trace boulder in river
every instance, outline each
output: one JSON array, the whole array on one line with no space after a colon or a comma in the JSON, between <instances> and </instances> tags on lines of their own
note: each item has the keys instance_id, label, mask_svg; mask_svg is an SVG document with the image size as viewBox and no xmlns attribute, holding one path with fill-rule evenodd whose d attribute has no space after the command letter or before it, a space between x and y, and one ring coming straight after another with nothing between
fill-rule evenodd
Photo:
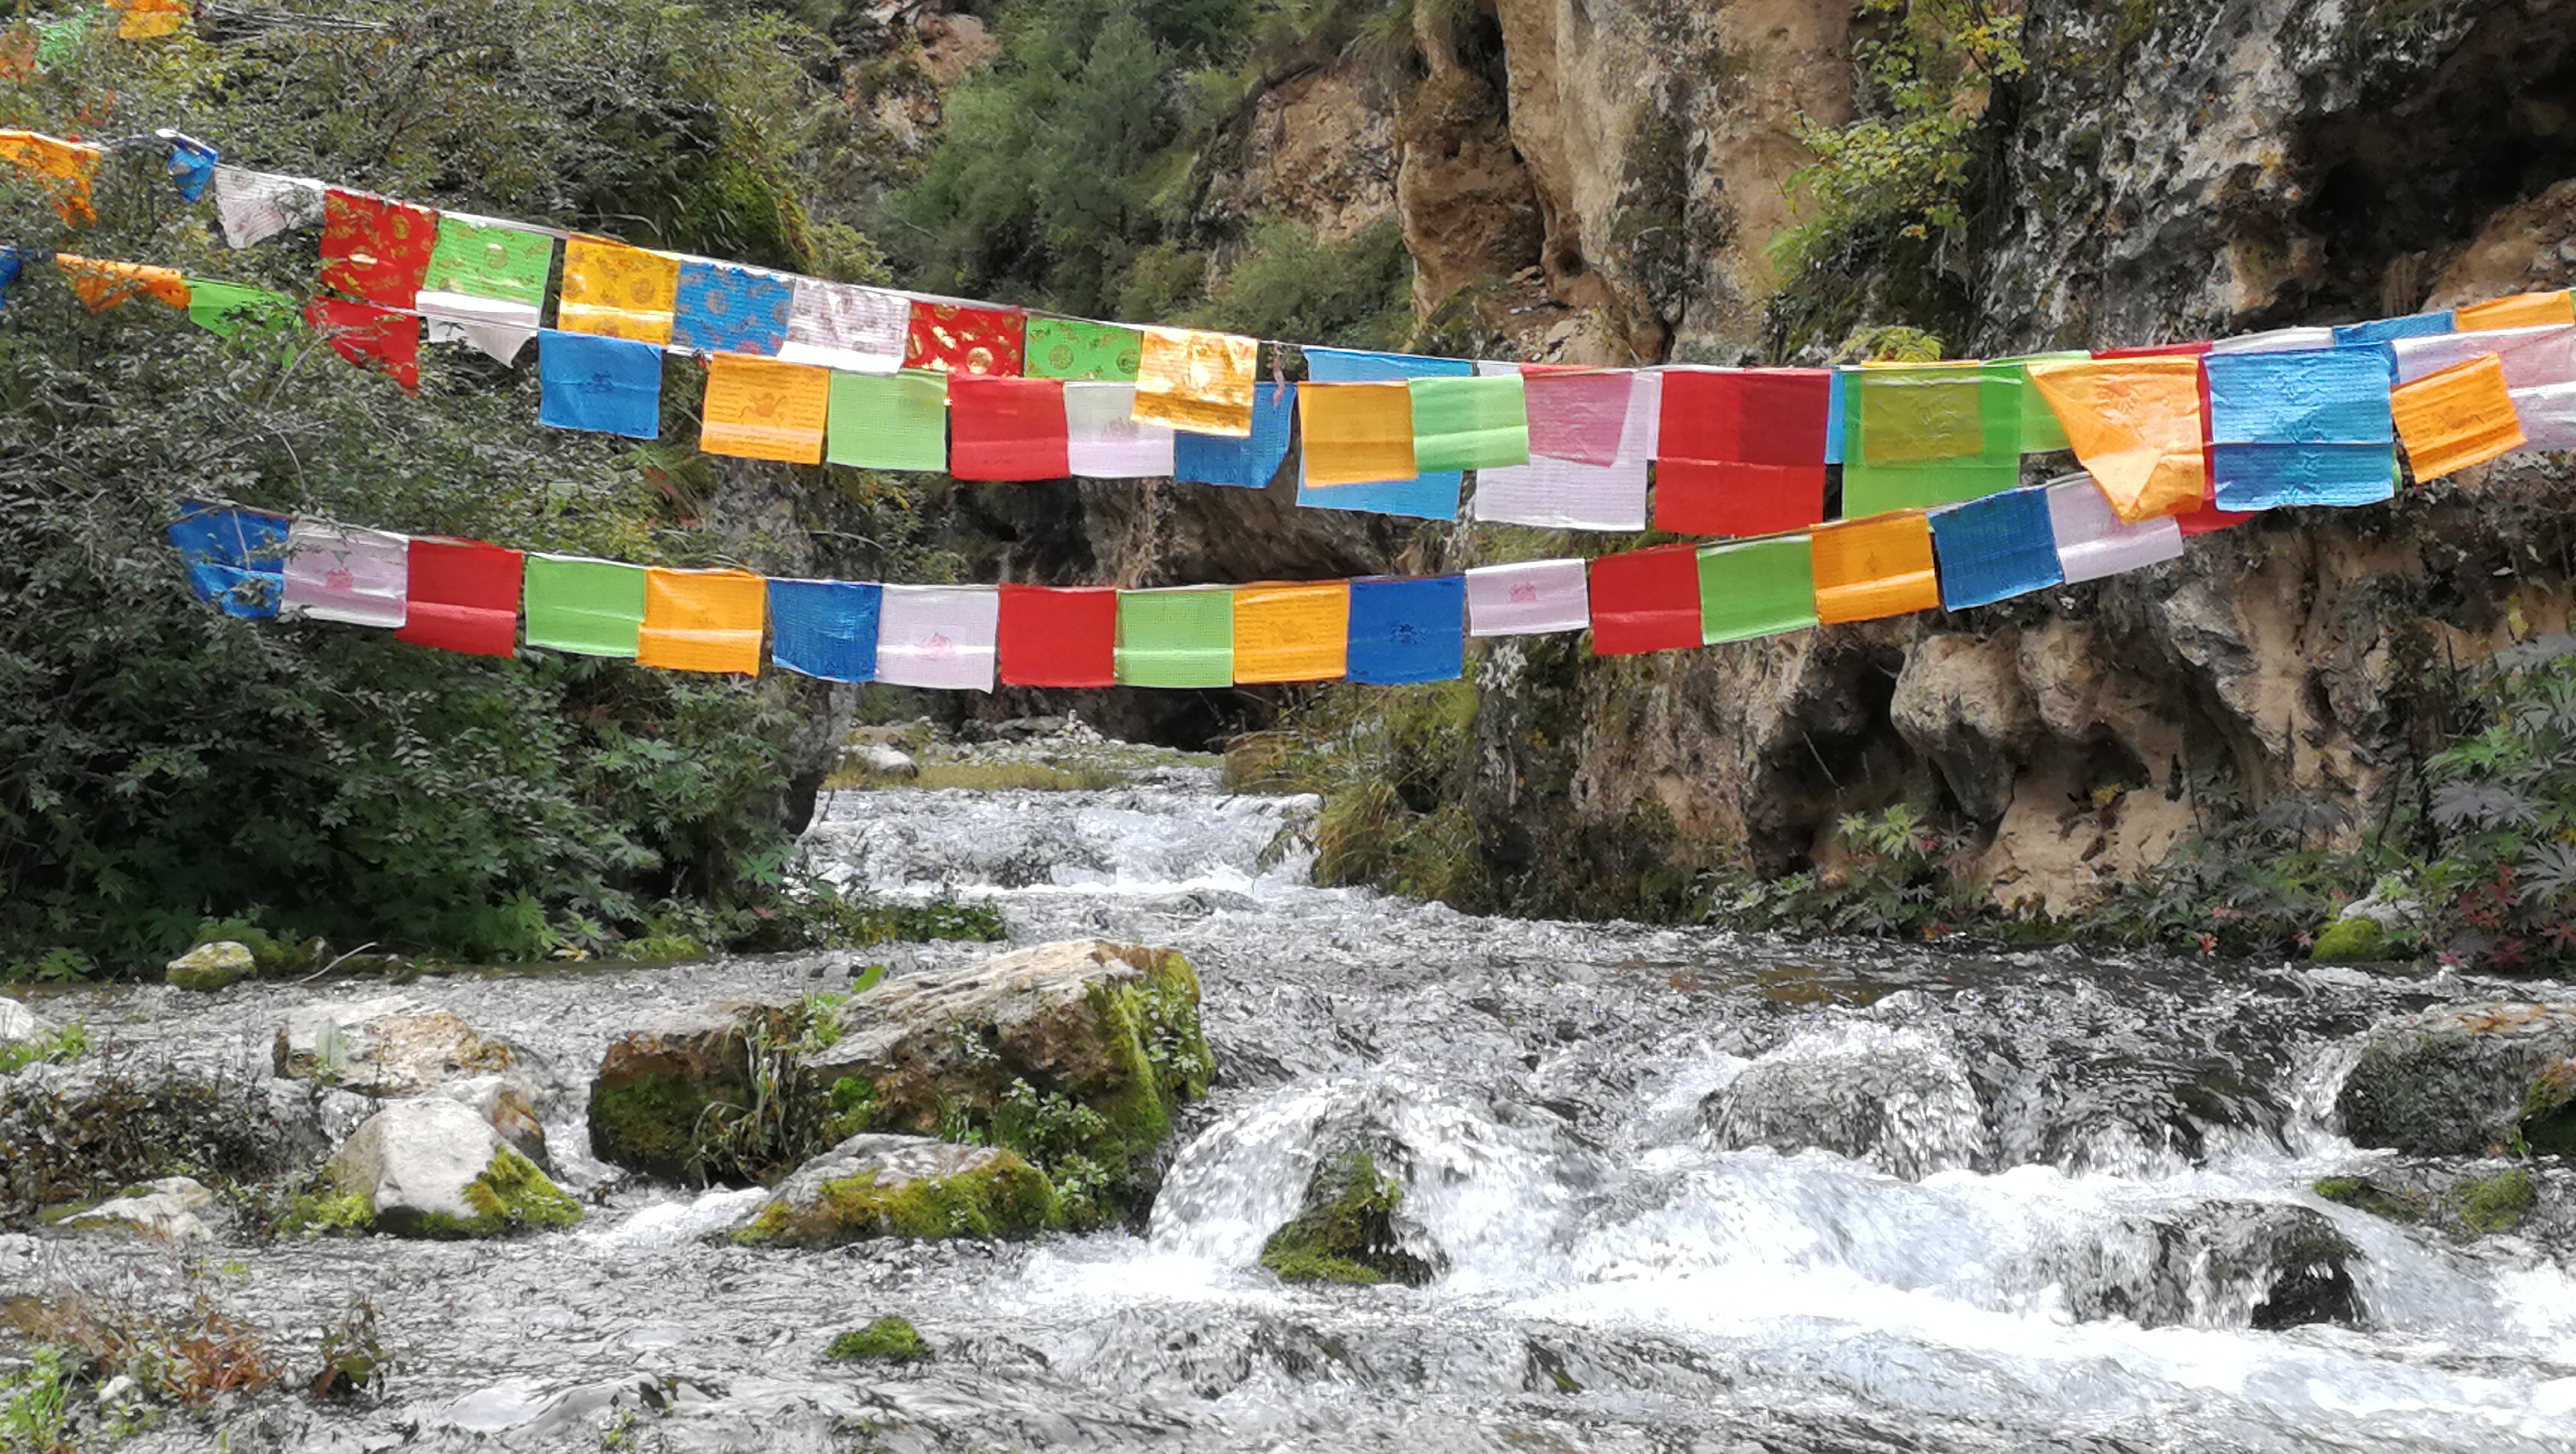
<instances>
[{"instance_id":1,"label":"boulder in river","mask_svg":"<svg viewBox=\"0 0 2576 1454\"><path fill-rule=\"evenodd\" d=\"M2375 1163L2360 1175L2320 1179L2312 1188L2319 1197L2398 1223L2428 1226L2463 1241L2499 1234L2517 1234L2558 1251L2576 1250L2576 1170L2542 1162L2516 1163L2491 1160L2465 1164L2450 1158L2411 1158Z\"/></svg>"},{"instance_id":2,"label":"boulder in river","mask_svg":"<svg viewBox=\"0 0 2576 1454\"><path fill-rule=\"evenodd\" d=\"M1392 1281L1419 1287L1437 1275L1439 1266L1407 1249L1397 1223L1404 1194L1402 1183L1380 1167L1378 1153L1354 1144L1326 1157L1309 1180L1298 1215L1267 1238L1259 1257L1260 1265L1288 1282L1325 1282L1366 1285Z\"/></svg>"},{"instance_id":3,"label":"boulder in river","mask_svg":"<svg viewBox=\"0 0 2576 1454\"><path fill-rule=\"evenodd\" d=\"M748 1185L772 1169L743 1141L722 1134L722 1128L787 1104L793 1075L786 1056L793 1038L790 1013L781 1007L731 1000L702 1011L667 1015L611 1044L590 1090L587 1117L594 1156L649 1176L686 1181L709 1179Z\"/></svg>"},{"instance_id":4,"label":"boulder in river","mask_svg":"<svg viewBox=\"0 0 2576 1454\"><path fill-rule=\"evenodd\" d=\"M2367 1032L2360 1054L2335 1103L2346 1132L2358 1145L2390 1148L2415 1155L2481 1156L2520 1143L2535 1151L2576 1152L2576 1005L2484 1003L2442 1006L2382 1021Z\"/></svg>"},{"instance_id":5,"label":"boulder in river","mask_svg":"<svg viewBox=\"0 0 2576 1454\"><path fill-rule=\"evenodd\" d=\"M1702 1116L1720 1145L1731 1150L1765 1146L1787 1153L1819 1147L1907 1179L1973 1164L1987 1145L1980 1100L1956 1058L1937 1038L1921 1030L1854 1019L1801 1035L1759 1058L1702 1103Z\"/></svg>"},{"instance_id":6,"label":"boulder in river","mask_svg":"<svg viewBox=\"0 0 2576 1454\"><path fill-rule=\"evenodd\" d=\"M485 1075L510 1068L514 1050L504 1041L478 1033L456 1016L397 996L363 1001L307 1004L291 1011L275 1035L272 1050L273 1073L282 1078L303 1078L388 1097L416 1095L455 1078Z\"/></svg>"},{"instance_id":7,"label":"boulder in river","mask_svg":"<svg viewBox=\"0 0 2576 1454\"><path fill-rule=\"evenodd\" d=\"M1048 1178L1015 1152L995 1147L965 1146L917 1136L859 1134L790 1175L735 1236L742 1243L826 1247L885 1235L918 1238L1013 1236L1045 1229L1058 1219L1058 1198Z\"/></svg>"},{"instance_id":8,"label":"boulder in river","mask_svg":"<svg viewBox=\"0 0 2576 1454\"><path fill-rule=\"evenodd\" d=\"M443 1083L433 1093L472 1108L489 1123L508 1145L541 1167L551 1167L544 1129L536 1110L536 1092L527 1082L511 1076L487 1075Z\"/></svg>"},{"instance_id":9,"label":"boulder in river","mask_svg":"<svg viewBox=\"0 0 2576 1454\"><path fill-rule=\"evenodd\" d=\"M0 1046L39 1039L50 1033L47 1024L25 1005L14 999L0 995Z\"/></svg>"},{"instance_id":10,"label":"boulder in river","mask_svg":"<svg viewBox=\"0 0 2576 1454\"><path fill-rule=\"evenodd\" d=\"M249 947L233 941L214 941L193 948L165 965L165 981L176 988L205 992L218 991L256 973L255 957Z\"/></svg>"},{"instance_id":11,"label":"boulder in river","mask_svg":"<svg viewBox=\"0 0 2576 1454\"><path fill-rule=\"evenodd\" d=\"M893 746L882 744L861 744L844 749L844 760L848 765L873 776L893 778L911 778L917 776L917 764L911 756Z\"/></svg>"},{"instance_id":12,"label":"boulder in river","mask_svg":"<svg viewBox=\"0 0 2576 1454\"><path fill-rule=\"evenodd\" d=\"M183 1176L171 1176L128 1189L121 1195L61 1218L57 1225L67 1229L119 1232L169 1242L209 1240L211 1231L198 1213L214 1205L215 1194L196 1180Z\"/></svg>"},{"instance_id":13,"label":"boulder in river","mask_svg":"<svg viewBox=\"0 0 2576 1454\"><path fill-rule=\"evenodd\" d=\"M2284 1203L2214 1201L2173 1213L2125 1218L2046 1258L2046 1270L2063 1286L2070 1309L2079 1320L2123 1318L2145 1326L2247 1327L2274 1330L2316 1323L2362 1326L2365 1312L2350 1268L2362 1255L2329 1218L2310 1208Z\"/></svg>"},{"instance_id":14,"label":"boulder in river","mask_svg":"<svg viewBox=\"0 0 2576 1454\"><path fill-rule=\"evenodd\" d=\"M582 1219L582 1209L529 1160L511 1148L479 1113L445 1096L396 1101L361 1125L326 1168L340 1196L357 1202L338 1217L397 1235L420 1237L489 1237L520 1231L570 1226Z\"/></svg>"}]
</instances>

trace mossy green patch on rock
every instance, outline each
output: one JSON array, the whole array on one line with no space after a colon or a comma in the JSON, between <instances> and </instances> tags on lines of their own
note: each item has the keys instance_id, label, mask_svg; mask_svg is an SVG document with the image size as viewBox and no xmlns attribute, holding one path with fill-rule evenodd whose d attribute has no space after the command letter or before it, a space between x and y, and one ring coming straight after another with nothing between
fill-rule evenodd
<instances>
[{"instance_id":1,"label":"mossy green patch on rock","mask_svg":"<svg viewBox=\"0 0 2576 1454\"><path fill-rule=\"evenodd\" d=\"M277 1227L277 1235L313 1238L329 1235L352 1235L368 1231L372 1224L373 1215L365 1197L355 1192L325 1188L293 1197Z\"/></svg>"},{"instance_id":2,"label":"mossy green patch on rock","mask_svg":"<svg viewBox=\"0 0 2576 1454\"><path fill-rule=\"evenodd\" d=\"M1270 1236L1260 1253L1260 1264L1286 1281L1371 1285L1391 1280L1417 1286L1428 1282L1437 1270L1428 1262L1403 1250L1392 1222L1403 1195L1401 1184L1380 1172L1374 1158L1364 1150L1350 1150L1317 1171L1308 1188L1305 1211Z\"/></svg>"},{"instance_id":3,"label":"mossy green patch on rock","mask_svg":"<svg viewBox=\"0 0 2576 1454\"><path fill-rule=\"evenodd\" d=\"M404 1235L440 1240L485 1239L529 1231L560 1229L576 1225L584 1218L581 1207L546 1178L536 1166L510 1148L498 1148L486 1170L462 1189L463 1198L475 1213L470 1219L429 1212L406 1219L409 1224L398 1229Z\"/></svg>"},{"instance_id":4,"label":"mossy green patch on rock","mask_svg":"<svg viewBox=\"0 0 2576 1454\"><path fill-rule=\"evenodd\" d=\"M2453 1197L2462 1221L2474 1231L2485 1235L2513 1230L2536 1203L2536 1190L2530 1171L2516 1167L2489 1176L2462 1181L2454 1190Z\"/></svg>"},{"instance_id":5,"label":"mossy green patch on rock","mask_svg":"<svg viewBox=\"0 0 2576 1454\"><path fill-rule=\"evenodd\" d=\"M2483 1174L2460 1175L2452 1165L2443 1163L2400 1163L2365 1176L2318 1181L2312 1189L2321 1197L2392 1222L2433 1227L2463 1239L2514 1231L2538 1204L2538 1184L2529 1169L2516 1165Z\"/></svg>"},{"instance_id":6,"label":"mossy green patch on rock","mask_svg":"<svg viewBox=\"0 0 2576 1454\"><path fill-rule=\"evenodd\" d=\"M912 1324L901 1316L889 1315L878 1318L862 1328L844 1332L834 1338L825 1355L835 1361L915 1362L931 1358L931 1349Z\"/></svg>"},{"instance_id":7,"label":"mossy green patch on rock","mask_svg":"<svg viewBox=\"0 0 2576 1454\"><path fill-rule=\"evenodd\" d=\"M862 1135L796 1172L734 1237L739 1243L826 1247L884 1235L926 1239L954 1237L1011 1237L1046 1229L1058 1223L1058 1197L1048 1177L1012 1151L987 1147L963 1147L916 1137Z\"/></svg>"},{"instance_id":8,"label":"mossy green patch on rock","mask_svg":"<svg viewBox=\"0 0 2576 1454\"><path fill-rule=\"evenodd\" d=\"M2427 1210L2411 1200L2402 1198L2364 1178L2331 1178L2315 1182L2311 1190L2321 1198L2395 1222L2412 1223L2424 1220Z\"/></svg>"},{"instance_id":9,"label":"mossy green patch on rock","mask_svg":"<svg viewBox=\"0 0 2576 1454\"><path fill-rule=\"evenodd\" d=\"M2385 932L2380 924L2369 918L2356 917L2336 920L2316 935L2309 955L2313 961L2336 963L2375 963L2394 957L2386 944Z\"/></svg>"},{"instance_id":10,"label":"mossy green patch on rock","mask_svg":"<svg viewBox=\"0 0 2576 1454\"><path fill-rule=\"evenodd\" d=\"M648 1073L619 1086L595 1081L589 1097L587 1119L593 1145L604 1158L638 1171L675 1180L688 1179L697 1161L697 1130L708 1101L695 1085L677 1075Z\"/></svg>"},{"instance_id":11,"label":"mossy green patch on rock","mask_svg":"<svg viewBox=\"0 0 2576 1454\"><path fill-rule=\"evenodd\" d=\"M2576 1155L2576 1058L2557 1060L2537 1071L2527 1087L2516 1122L2516 1135L2527 1151L2535 1154Z\"/></svg>"},{"instance_id":12,"label":"mossy green patch on rock","mask_svg":"<svg viewBox=\"0 0 2576 1454\"><path fill-rule=\"evenodd\" d=\"M221 941L199 945L168 964L165 969L165 982L176 988L199 992L213 992L252 976L256 970L252 951L237 942Z\"/></svg>"}]
</instances>

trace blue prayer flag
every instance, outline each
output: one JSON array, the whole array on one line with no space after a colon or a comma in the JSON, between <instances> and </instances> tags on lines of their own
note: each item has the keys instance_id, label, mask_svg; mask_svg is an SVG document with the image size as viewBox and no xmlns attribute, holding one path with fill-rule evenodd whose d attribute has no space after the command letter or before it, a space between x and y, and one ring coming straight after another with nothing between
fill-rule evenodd
<instances>
[{"instance_id":1,"label":"blue prayer flag","mask_svg":"<svg viewBox=\"0 0 2576 1454\"><path fill-rule=\"evenodd\" d=\"M814 580L773 579L768 582L772 662L777 667L828 681L864 682L874 680L882 589L877 584Z\"/></svg>"},{"instance_id":2,"label":"blue prayer flag","mask_svg":"<svg viewBox=\"0 0 2576 1454\"><path fill-rule=\"evenodd\" d=\"M2455 316L2450 310L2334 327L2332 331L2333 341L2338 346L2384 343L2397 338L2447 334L2455 331Z\"/></svg>"},{"instance_id":3,"label":"blue prayer flag","mask_svg":"<svg viewBox=\"0 0 2576 1454\"><path fill-rule=\"evenodd\" d=\"M1312 488L1300 481L1297 504L1304 507L1387 514L1454 521L1464 481L1463 470L1424 473L1409 479ZM1385 382L1421 377L1474 377L1473 361L1365 351L1309 347L1304 350L1310 379L1320 382Z\"/></svg>"},{"instance_id":4,"label":"blue prayer flag","mask_svg":"<svg viewBox=\"0 0 2576 1454\"><path fill-rule=\"evenodd\" d=\"M690 350L775 356L783 345L793 302L793 285L789 279L730 265L689 260L680 265L676 289L671 343Z\"/></svg>"},{"instance_id":5,"label":"blue prayer flag","mask_svg":"<svg viewBox=\"0 0 2576 1454\"><path fill-rule=\"evenodd\" d=\"M649 439L658 437L663 350L654 344L605 336L547 330L541 333L539 376L541 383L541 424Z\"/></svg>"},{"instance_id":6,"label":"blue prayer flag","mask_svg":"<svg viewBox=\"0 0 2576 1454\"><path fill-rule=\"evenodd\" d=\"M282 597L288 521L280 516L182 501L185 513L168 528L168 540L181 556L192 592L230 616L253 619L276 617Z\"/></svg>"},{"instance_id":7,"label":"blue prayer flag","mask_svg":"<svg viewBox=\"0 0 2576 1454\"><path fill-rule=\"evenodd\" d=\"M1175 434L1175 462L1173 478L1180 481L1259 489L1269 486L1289 448L1291 424L1295 410L1295 384L1256 383L1252 427L1249 438L1238 439L1183 432Z\"/></svg>"},{"instance_id":8,"label":"blue prayer flag","mask_svg":"<svg viewBox=\"0 0 2576 1454\"><path fill-rule=\"evenodd\" d=\"M2392 350L2383 345L2283 352L2212 355L2207 358L2215 503L2221 509L2247 511L2297 505L2358 505L2391 498L2396 476L2393 420L2388 396L2393 382Z\"/></svg>"},{"instance_id":9,"label":"blue prayer flag","mask_svg":"<svg viewBox=\"0 0 2576 1454\"><path fill-rule=\"evenodd\" d=\"M1951 611L1988 604L2062 583L2065 575L2057 552L2045 485L2006 491L1932 512L1929 517L1943 606Z\"/></svg>"},{"instance_id":10,"label":"blue prayer flag","mask_svg":"<svg viewBox=\"0 0 2576 1454\"><path fill-rule=\"evenodd\" d=\"M5 304L7 289L18 281L26 254L19 249L0 247L0 304Z\"/></svg>"},{"instance_id":11,"label":"blue prayer flag","mask_svg":"<svg viewBox=\"0 0 2576 1454\"><path fill-rule=\"evenodd\" d=\"M1845 419L1845 371L1838 367L1830 370L1830 378L1823 459L1825 464L1839 464L1843 462Z\"/></svg>"},{"instance_id":12,"label":"blue prayer flag","mask_svg":"<svg viewBox=\"0 0 2576 1454\"><path fill-rule=\"evenodd\" d=\"M1424 377L1474 377L1475 367L1473 361L1403 354L1315 347L1303 349L1310 380L1318 382L1379 382Z\"/></svg>"},{"instance_id":13,"label":"blue prayer flag","mask_svg":"<svg viewBox=\"0 0 2576 1454\"><path fill-rule=\"evenodd\" d=\"M1463 670L1465 583L1462 575L1413 579L1363 578L1350 581L1346 675L1350 681L1381 684L1405 684L1458 679Z\"/></svg>"},{"instance_id":14,"label":"blue prayer flag","mask_svg":"<svg viewBox=\"0 0 2576 1454\"><path fill-rule=\"evenodd\" d=\"M213 147L188 137L172 135L167 164L168 174L182 199L190 204L199 201L213 175L220 153Z\"/></svg>"}]
</instances>

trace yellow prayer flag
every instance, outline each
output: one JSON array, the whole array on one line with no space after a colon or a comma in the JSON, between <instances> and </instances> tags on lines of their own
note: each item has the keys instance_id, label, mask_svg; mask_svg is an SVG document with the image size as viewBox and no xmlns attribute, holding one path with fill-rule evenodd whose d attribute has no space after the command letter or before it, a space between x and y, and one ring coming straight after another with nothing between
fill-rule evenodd
<instances>
[{"instance_id":1,"label":"yellow prayer flag","mask_svg":"<svg viewBox=\"0 0 2576 1454\"><path fill-rule=\"evenodd\" d=\"M1409 385L1399 381L1379 383L1307 383L1296 393L1303 439L1304 480L1311 487L1413 479L1416 475Z\"/></svg>"},{"instance_id":2,"label":"yellow prayer flag","mask_svg":"<svg viewBox=\"0 0 2576 1454\"><path fill-rule=\"evenodd\" d=\"M2205 430L2197 357L2171 356L2028 364L2027 375L2057 418L2074 453L2099 484L2121 521L2133 523L2196 509L2207 493L2207 471L2202 447Z\"/></svg>"},{"instance_id":3,"label":"yellow prayer flag","mask_svg":"<svg viewBox=\"0 0 2576 1454\"><path fill-rule=\"evenodd\" d=\"M117 34L119 38L130 40L155 38L173 33L187 23L191 13L187 0L111 0L112 7L122 12Z\"/></svg>"},{"instance_id":4,"label":"yellow prayer flag","mask_svg":"<svg viewBox=\"0 0 2576 1454\"><path fill-rule=\"evenodd\" d=\"M2398 386L2389 393L2392 415L2415 479L2427 481L2500 456L2526 443L2498 354L2484 354Z\"/></svg>"},{"instance_id":5,"label":"yellow prayer flag","mask_svg":"<svg viewBox=\"0 0 2576 1454\"><path fill-rule=\"evenodd\" d=\"M562 330L617 337L660 345L670 343L680 262L674 257L608 239L576 234L566 245L557 324Z\"/></svg>"},{"instance_id":6,"label":"yellow prayer flag","mask_svg":"<svg viewBox=\"0 0 2576 1454\"><path fill-rule=\"evenodd\" d=\"M1337 680L1346 674L1349 604L1347 581L1302 585L1253 585L1235 589L1233 676L1237 683Z\"/></svg>"},{"instance_id":7,"label":"yellow prayer flag","mask_svg":"<svg viewBox=\"0 0 2576 1454\"><path fill-rule=\"evenodd\" d=\"M679 670L758 675L765 620L766 580L759 575L733 570L688 571L654 567L646 571L644 616L639 630L636 660L643 665Z\"/></svg>"},{"instance_id":8,"label":"yellow prayer flag","mask_svg":"<svg viewBox=\"0 0 2576 1454\"><path fill-rule=\"evenodd\" d=\"M1251 435L1258 345L1257 339L1193 330L1150 327L1144 329L1132 416L1137 421L1205 435L1247 439Z\"/></svg>"},{"instance_id":9,"label":"yellow prayer flag","mask_svg":"<svg viewBox=\"0 0 2576 1454\"><path fill-rule=\"evenodd\" d=\"M185 310L191 301L191 289L183 274L167 268L86 258L57 252L53 260L82 304L93 313L110 309L137 295L148 295L171 306Z\"/></svg>"},{"instance_id":10,"label":"yellow prayer flag","mask_svg":"<svg viewBox=\"0 0 2576 1454\"><path fill-rule=\"evenodd\" d=\"M0 161L34 177L47 193L55 209L67 224L91 224L97 220L91 200L91 178L103 154L100 148L27 131L0 129Z\"/></svg>"},{"instance_id":11,"label":"yellow prayer flag","mask_svg":"<svg viewBox=\"0 0 2576 1454\"><path fill-rule=\"evenodd\" d=\"M2571 304L2571 290L2560 290L2519 294L2459 308L2454 313L2455 327L2463 332L2568 324L2576 321L2576 304Z\"/></svg>"},{"instance_id":12,"label":"yellow prayer flag","mask_svg":"<svg viewBox=\"0 0 2576 1454\"><path fill-rule=\"evenodd\" d=\"M827 368L720 354L711 360L702 412L701 450L710 453L802 463L821 463L830 396L831 371Z\"/></svg>"},{"instance_id":13,"label":"yellow prayer flag","mask_svg":"<svg viewBox=\"0 0 2576 1454\"><path fill-rule=\"evenodd\" d=\"M1817 527L1810 535L1812 568L1818 620L1822 623L1861 621L1941 607L1928 517L1917 510L1863 520Z\"/></svg>"}]
</instances>

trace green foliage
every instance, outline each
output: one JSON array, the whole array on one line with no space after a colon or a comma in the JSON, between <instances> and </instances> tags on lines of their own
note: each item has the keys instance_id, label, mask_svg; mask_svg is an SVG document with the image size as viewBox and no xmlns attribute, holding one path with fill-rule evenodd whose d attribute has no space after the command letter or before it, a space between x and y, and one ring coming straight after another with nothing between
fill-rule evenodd
<instances>
[{"instance_id":1,"label":"green foliage","mask_svg":"<svg viewBox=\"0 0 2576 1454\"><path fill-rule=\"evenodd\" d=\"M2375 962L2388 957L2383 926L2368 918L2338 919L2317 935L2311 949L2310 958L2320 962L2361 963Z\"/></svg>"},{"instance_id":2,"label":"green foliage","mask_svg":"<svg viewBox=\"0 0 2576 1454\"><path fill-rule=\"evenodd\" d=\"M46 1344L33 1348L26 1367L0 1375L0 1454L53 1454L71 1448L72 1413L70 1399L73 1371L62 1351Z\"/></svg>"},{"instance_id":3,"label":"green foliage","mask_svg":"<svg viewBox=\"0 0 2576 1454\"><path fill-rule=\"evenodd\" d=\"M1317 1171L1308 1189L1306 1210L1266 1239L1258 1262L1284 1281L1371 1285L1393 1280L1417 1286L1429 1281L1437 1269L1402 1249L1392 1221L1405 1195L1400 1181L1382 1173L1366 1150L1352 1149Z\"/></svg>"},{"instance_id":4,"label":"green foliage","mask_svg":"<svg viewBox=\"0 0 2576 1454\"><path fill-rule=\"evenodd\" d=\"M1405 346L1411 332L1412 262L1395 219L1379 218L1345 241L1327 243L1300 224L1278 218L1256 224L1201 306L1177 312L1189 322L1266 338L1285 338L1337 346L1386 349Z\"/></svg>"},{"instance_id":5,"label":"green foliage","mask_svg":"<svg viewBox=\"0 0 2576 1454\"><path fill-rule=\"evenodd\" d=\"M1874 814L1849 814L1840 821L1826 865L1773 880L1720 879L1714 887L1711 914L1718 921L1756 929L1786 929L1883 936L1928 937L1979 918L1985 911L1973 889L1962 880L1972 846L1965 834L1936 826L1918 804L1899 803Z\"/></svg>"},{"instance_id":6,"label":"green foliage","mask_svg":"<svg viewBox=\"0 0 2576 1454\"><path fill-rule=\"evenodd\" d=\"M861 1328L847 1331L836 1336L826 1350L826 1357L834 1361L915 1362L931 1358L931 1348L908 1320L895 1314L878 1318Z\"/></svg>"},{"instance_id":7,"label":"green foliage","mask_svg":"<svg viewBox=\"0 0 2576 1454\"><path fill-rule=\"evenodd\" d=\"M558 1229L578 1224L583 1216L580 1205L554 1185L531 1161L506 1146L497 1148L487 1168L464 1188L463 1198L476 1214L471 1220L456 1225L462 1235L485 1237L515 1232Z\"/></svg>"},{"instance_id":8,"label":"green foliage","mask_svg":"<svg viewBox=\"0 0 2576 1454\"><path fill-rule=\"evenodd\" d=\"M1323 807L1312 833L1318 883L1365 883L1408 895L1474 909L1490 899L1474 824L1463 802L1471 761L1476 691L1466 682L1397 687L1350 685L1323 688L1291 706L1273 729L1237 739L1227 747L1226 784L1236 791L1297 791L1321 794Z\"/></svg>"},{"instance_id":9,"label":"green foliage","mask_svg":"<svg viewBox=\"0 0 2576 1454\"><path fill-rule=\"evenodd\" d=\"M361 1234L372 1227L373 1213L363 1194L340 1191L327 1183L292 1199L275 1229L278 1236L310 1239L328 1236Z\"/></svg>"},{"instance_id":10,"label":"green foliage","mask_svg":"<svg viewBox=\"0 0 2576 1454\"><path fill-rule=\"evenodd\" d=\"M89 1055L95 1048L84 1025L75 1023L29 1039L0 1044L0 1075L6 1075L38 1062L61 1064Z\"/></svg>"},{"instance_id":11,"label":"green foliage","mask_svg":"<svg viewBox=\"0 0 2576 1454\"><path fill-rule=\"evenodd\" d=\"M320 1369L306 1387L314 1397L324 1399L379 1398L394 1360L381 1341L376 1310L364 1296L354 1298L338 1323L325 1328L319 1347Z\"/></svg>"},{"instance_id":12,"label":"green foliage","mask_svg":"<svg viewBox=\"0 0 2576 1454\"><path fill-rule=\"evenodd\" d=\"M2488 1176L2463 1180L2452 1192L2462 1221L2477 1233L2488 1234L2511 1231L2536 1203L2536 1186L2528 1168L2514 1167Z\"/></svg>"}]
</instances>

